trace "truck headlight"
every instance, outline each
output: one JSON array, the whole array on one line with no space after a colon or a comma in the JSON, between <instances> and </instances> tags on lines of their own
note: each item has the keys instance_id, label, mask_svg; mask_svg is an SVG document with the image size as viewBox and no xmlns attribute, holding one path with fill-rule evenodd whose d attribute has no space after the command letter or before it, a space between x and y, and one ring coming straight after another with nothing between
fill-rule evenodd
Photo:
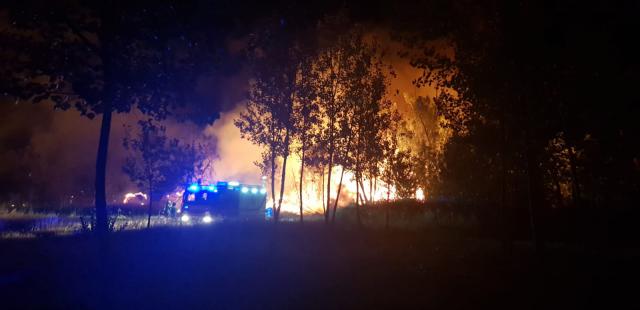
<instances>
[{"instance_id":1,"label":"truck headlight","mask_svg":"<svg viewBox=\"0 0 640 310\"><path fill-rule=\"evenodd\" d=\"M184 222L189 222L190 220L190 218L188 214L183 214L181 217L181 221Z\"/></svg>"},{"instance_id":2,"label":"truck headlight","mask_svg":"<svg viewBox=\"0 0 640 310\"><path fill-rule=\"evenodd\" d=\"M204 223L208 223L207 224L212 222L213 220L211 216L207 214L208 215L206 215L202 218L202 222Z\"/></svg>"}]
</instances>

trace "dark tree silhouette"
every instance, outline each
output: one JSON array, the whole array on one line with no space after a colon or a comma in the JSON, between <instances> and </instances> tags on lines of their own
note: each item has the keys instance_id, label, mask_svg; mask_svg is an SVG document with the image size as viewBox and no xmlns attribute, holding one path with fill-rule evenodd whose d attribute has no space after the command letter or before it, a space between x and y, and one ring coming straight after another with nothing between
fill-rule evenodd
<instances>
[{"instance_id":1,"label":"dark tree silhouette","mask_svg":"<svg viewBox=\"0 0 640 310\"><path fill-rule=\"evenodd\" d=\"M299 88L295 100L294 99L293 115L295 131L295 139L299 142L294 148L300 157L299 196L299 202L300 222L303 222L304 214L304 209L303 205L304 201L303 197L305 178L305 166L314 163L314 156L309 154L312 144L317 141L319 126L319 104L315 86L316 81L312 79L313 65L312 53L310 50L299 65L298 80Z\"/></svg>"},{"instance_id":2,"label":"dark tree silhouette","mask_svg":"<svg viewBox=\"0 0 640 310\"><path fill-rule=\"evenodd\" d=\"M148 192L148 215L147 228L150 228L154 199L158 200L165 194L174 190L179 186L192 180L194 169L205 157L203 146L194 144L190 145L181 143L178 139L167 137L166 128L152 119L138 121L137 134L133 134L131 127L123 143L124 147L131 152L126 160L123 170L140 189Z\"/></svg>"},{"instance_id":3,"label":"dark tree silhouette","mask_svg":"<svg viewBox=\"0 0 640 310\"><path fill-rule=\"evenodd\" d=\"M358 86L362 86L358 79L364 79L367 72L357 71L356 67L363 54L360 49L366 47L362 40L362 30L360 26L352 27L343 11L338 14L325 17L318 25L318 36L323 48L319 50L314 62L314 68L312 78L315 82L315 88L319 103L320 116L322 120L318 133L318 147L315 155L317 163L327 168L325 222L329 223L331 219L331 214L335 214L340 196L343 182L344 173L350 166L349 150L353 136L353 103L358 100ZM335 198L331 206L331 183L333 168L339 165L342 169Z\"/></svg>"},{"instance_id":4,"label":"dark tree silhouette","mask_svg":"<svg viewBox=\"0 0 640 310\"><path fill-rule=\"evenodd\" d=\"M384 138L386 131L391 129L393 120L390 100L385 99L388 83L383 71L383 67L378 49L375 45L368 45L356 40L353 44L356 52L350 61L353 65L353 74L348 75L351 80L348 90L348 121L347 125L350 129L351 140L347 147L347 155L346 168L354 172L356 185L356 212L358 221L360 224L360 201L367 203L373 200L373 184L380 174L380 168L383 164L385 151ZM367 195L363 182L365 175L369 180L369 195ZM363 200L360 199L360 188L362 192ZM336 205L334 205L334 215L336 211Z\"/></svg>"},{"instance_id":5,"label":"dark tree silhouette","mask_svg":"<svg viewBox=\"0 0 640 310\"><path fill-rule=\"evenodd\" d=\"M473 191L467 185L472 184L488 190L479 197L496 202L503 209L510 209L521 204L529 210L531 236L537 245L542 245L546 236L544 219L550 211L550 187L547 169L553 169L554 164L544 164L551 158L549 144L562 135L569 166L561 177L571 181L572 204L579 206L632 205L638 198L637 158L640 151L630 137L638 137L638 124L628 116L638 111L629 91L630 73L638 67L630 53L638 50L626 39L639 22L628 15L634 6L627 2L615 8L603 2L592 6L573 6L567 3L548 5L533 1L515 3L507 1L469 2L464 6L436 1L438 9L421 18L397 17L396 29L411 47L421 47L419 56L412 57L413 65L425 73L415 83L420 86L428 84L442 91L435 101L439 113L453 121L454 133L464 132L454 126L467 124L469 135L456 137L452 142L466 145L447 149L479 163L470 172L482 166L485 172L478 174L484 181L469 178L474 174L453 173L469 180L455 191L465 195ZM502 222L505 238L509 238L511 221L504 218ZM461 110L468 116L464 122L456 121ZM447 179L442 183L452 185L462 179Z\"/></svg>"},{"instance_id":6,"label":"dark tree silhouette","mask_svg":"<svg viewBox=\"0 0 640 310\"><path fill-rule=\"evenodd\" d=\"M243 137L258 145L266 146L265 151L262 155L264 160L259 164L265 174L271 178L271 194L273 205L274 219L278 222L282 201L284 196L287 162L292 149L292 143L296 134L296 122L294 112L294 103L300 98L304 80L301 79L300 70L307 57L305 46L299 38L301 34L294 30L289 28L283 20L277 20L269 19L261 30L252 37L246 52L254 76L250 86L247 108L235 121L235 125L239 128ZM278 159L282 159L280 177L279 196L276 196L276 174Z\"/></svg>"},{"instance_id":7,"label":"dark tree silhouette","mask_svg":"<svg viewBox=\"0 0 640 310\"><path fill-rule=\"evenodd\" d=\"M165 2L147 6L141 4L105 1L89 1L75 3L38 1L25 5L15 2L9 8L10 27L0 34L4 64L0 69L0 81L2 94L15 97L16 102L51 102L57 110L75 108L88 118L102 117L96 164L95 183L96 232L107 233L107 218L105 178L112 113L128 112L134 107L154 117L164 118L172 108L188 100L197 78L206 70L210 70L216 54L208 47L215 42L202 33L202 20L188 17L193 14L184 11L184 7Z\"/></svg>"}]
</instances>

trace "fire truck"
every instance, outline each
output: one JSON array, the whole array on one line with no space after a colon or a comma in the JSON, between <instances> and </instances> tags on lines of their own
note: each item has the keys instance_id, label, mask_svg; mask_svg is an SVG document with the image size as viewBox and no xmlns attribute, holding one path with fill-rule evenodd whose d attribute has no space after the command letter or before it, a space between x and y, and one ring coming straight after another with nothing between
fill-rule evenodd
<instances>
[{"instance_id":1,"label":"fire truck","mask_svg":"<svg viewBox=\"0 0 640 310\"><path fill-rule=\"evenodd\" d=\"M215 218L219 218L235 220L260 220L269 219L271 215L270 209L266 209L266 190L264 186L258 185L243 184L234 181L226 182L222 181L214 184L202 184L199 182L186 185L182 200L182 207L178 210L180 221L184 223L202 223L207 224L212 222Z\"/></svg>"}]
</instances>

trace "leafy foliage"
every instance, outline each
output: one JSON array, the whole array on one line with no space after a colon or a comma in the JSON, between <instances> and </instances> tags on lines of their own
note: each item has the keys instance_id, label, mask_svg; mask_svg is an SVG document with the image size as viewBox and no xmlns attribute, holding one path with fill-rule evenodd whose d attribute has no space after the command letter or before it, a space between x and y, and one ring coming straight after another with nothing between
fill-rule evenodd
<instances>
[{"instance_id":1,"label":"leafy foliage","mask_svg":"<svg viewBox=\"0 0 640 310\"><path fill-rule=\"evenodd\" d=\"M255 144L265 146L265 150L262 156L264 162L258 163L262 169L264 174L271 178L271 195L273 203L274 219L278 219L282 202L287 160L292 150L292 143L294 136L299 132L296 122L308 127L309 123L301 120L297 121L294 112L295 101L302 103L298 98L307 97L308 90L299 74L307 56L305 46L294 31L287 29L283 23L270 20L261 32L252 37L247 51L254 77L251 83L248 97L247 108L235 121L235 125L240 129L242 137L247 139ZM280 192L277 204L275 193L277 158L282 158L282 167L280 177ZM306 102L302 108L298 108L299 116L310 117L311 110Z\"/></svg>"},{"instance_id":2,"label":"leafy foliage","mask_svg":"<svg viewBox=\"0 0 640 310\"><path fill-rule=\"evenodd\" d=\"M39 2L28 3L12 2L9 7L10 26L0 33L0 54L5 61L0 70L0 91L4 96L16 98L16 102L52 102L55 108L64 110L74 108L87 117L92 118L99 114L103 114L96 164L95 180L97 231L106 232L108 224L106 202L106 167L112 112L128 112L135 107L145 113L157 118L164 118L174 108L189 100L198 77L212 69L216 52L210 32L204 31L202 19L192 18L185 7L163 1L150 7L138 2L81 1Z\"/></svg>"},{"instance_id":3,"label":"leafy foliage","mask_svg":"<svg viewBox=\"0 0 640 310\"><path fill-rule=\"evenodd\" d=\"M0 35L3 58L8 61L2 67L2 92L26 102L51 101L57 109L77 108L83 115L91 118L104 111L107 98L114 112L128 112L134 106L145 113L160 117L165 117L171 108L189 99L189 92L199 76L212 68L214 59L203 32L196 32L193 28L196 22L184 19L180 8L167 3L149 8L130 3L111 6L101 2L84 2L80 5L69 6L65 3L44 3L27 7L17 5L10 9L11 27Z\"/></svg>"},{"instance_id":4,"label":"leafy foliage","mask_svg":"<svg viewBox=\"0 0 640 310\"><path fill-rule=\"evenodd\" d=\"M124 147L131 152L122 169L140 189L148 192L149 223L154 200L173 190L180 185L185 184L193 178L194 169L204 158L204 153L201 145L189 145L181 143L178 139L166 137L166 128L152 119L138 121L139 133L134 136L130 127L128 135L123 142Z\"/></svg>"}]
</instances>

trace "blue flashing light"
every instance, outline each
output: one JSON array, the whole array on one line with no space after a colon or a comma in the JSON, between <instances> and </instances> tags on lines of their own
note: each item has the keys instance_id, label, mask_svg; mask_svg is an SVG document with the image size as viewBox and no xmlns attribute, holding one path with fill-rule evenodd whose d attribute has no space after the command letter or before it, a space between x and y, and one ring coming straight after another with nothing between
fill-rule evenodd
<instances>
[{"instance_id":1,"label":"blue flashing light","mask_svg":"<svg viewBox=\"0 0 640 310\"><path fill-rule=\"evenodd\" d=\"M217 187L213 185L209 185L205 187L207 188L207 190L211 192L217 192Z\"/></svg>"},{"instance_id":2,"label":"blue flashing light","mask_svg":"<svg viewBox=\"0 0 640 310\"><path fill-rule=\"evenodd\" d=\"M197 192L201 189L200 188L199 184L193 183L195 184L191 184L188 188L188 191L193 192Z\"/></svg>"},{"instance_id":3,"label":"blue flashing light","mask_svg":"<svg viewBox=\"0 0 640 310\"><path fill-rule=\"evenodd\" d=\"M228 185L231 187L236 187L240 185L240 183L236 181L232 181L228 182Z\"/></svg>"},{"instance_id":4,"label":"blue flashing light","mask_svg":"<svg viewBox=\"0 0 640 310\"><path fill-rule=\"evenodd\" d=\"M265 192L267 192L265 188L261 188L260 190L260 194L264 194L263 195L267 193Z\"/></svg>"},{"instance_id":5,"label":"blue flashing light","mask_svg":"<svg viewBox=\"0 0 640 310\"><path fill-rule=\"evenodd\" d=\"M249 189L250 188L246 187L243 186L241 190L242 193L248 193Z\"/></svg>"},{"instance_id":6,"label":"blue flashing light","mask_svg":"<svg viewBox=\"0 0 640 310\"><path fill-rule=\"evenodd\" d=\"M258 193L258 189L254 187L252 188L251 189L251 193L253 194L257 194Z\"/></svg>"}]
</instances>

